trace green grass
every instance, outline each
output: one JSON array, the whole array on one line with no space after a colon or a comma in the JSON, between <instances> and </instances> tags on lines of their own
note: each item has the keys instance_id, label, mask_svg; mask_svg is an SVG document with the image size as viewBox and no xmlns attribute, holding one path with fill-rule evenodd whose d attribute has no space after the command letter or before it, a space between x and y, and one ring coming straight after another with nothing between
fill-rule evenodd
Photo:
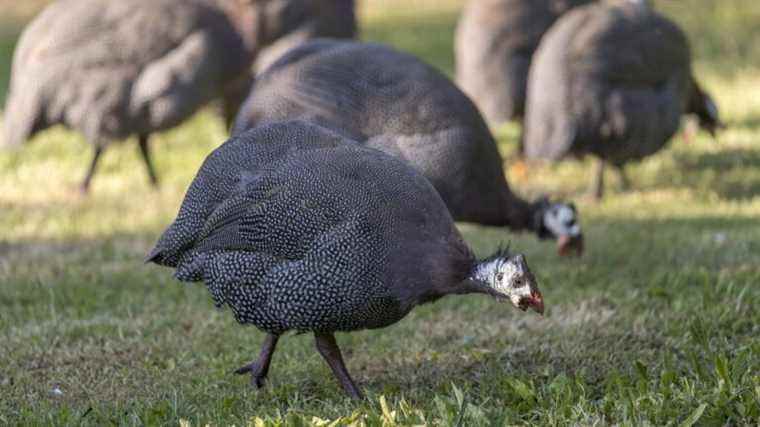
<instances>
[{"instance_id":1,"label":"green grass","mask_svg":"<svg viewBox=\"0 0 760 427\"><path fill-rule=\"evenodd\" d=\"M609 196L597 206L579 200L589 250L581 260L558 259L550 243L496 229L461 224L462 233L481 255L507 240L526 254L543 290L548 311L543 319L482 297L453 297L419 308L392 328L339 335L350 370L369 398L359 403L345 399L307 335L285 337L274 358L269 385L259 392L229 372L253 358L264 336L258 330L237 326L228 311L216 311L203 285L179 285L168 270L142 264L143 257L164 227L173 219L185 190L206 154L225 139L220 122L206 111L178 129L160 135L154 151L163 183L159 191L149 189L134 143L116 145L106 153L91 195L85 199L74 191L89 159L88 148L79 135L53 128L19 151L0 153L0 425L178 425L182 420L192 425L374 425L757 425L760 421L760 196L760 52L756 42L760 19L756 1L658 2L684 25L694 42L698 71L718 100L730 127L716 144L703 136L690 146L677 138L669 148L630 169L635 190L621 194L614 179L608 182ZM364 38L389 42L415 53L451 74L451 43L458 3L449 0L439 7L417 0L419 16L412 18L400 8L403 0L363 3ZM586 186L588 161L533 166L527 179L507 168L515 190L530 197L544 193L578 199ZM0 40L0 77L6 78L14 32ZM497 130L505 155L513 148L518 128L509 124Z\"/></svg>"}]
</instances>

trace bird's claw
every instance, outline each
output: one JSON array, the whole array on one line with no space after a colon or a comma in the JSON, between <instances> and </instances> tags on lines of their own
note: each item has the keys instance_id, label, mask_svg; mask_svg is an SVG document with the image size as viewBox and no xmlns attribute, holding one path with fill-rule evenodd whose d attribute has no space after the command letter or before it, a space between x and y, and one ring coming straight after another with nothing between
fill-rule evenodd
<instances>
[{"instance_id":1,"label":"bird's claw","mask_svg":"<svg viewBox=\"0 0 760 427\"><path fill-rule=\"evenodd\" d=\"M266 373L261 372L261 370L256 362L252 363L244 366L234 371L234 374L243 375L249 373L251 374L251 385L258 389L262 388L265 384L266 378Z\"/></svg>"}]
</instances>

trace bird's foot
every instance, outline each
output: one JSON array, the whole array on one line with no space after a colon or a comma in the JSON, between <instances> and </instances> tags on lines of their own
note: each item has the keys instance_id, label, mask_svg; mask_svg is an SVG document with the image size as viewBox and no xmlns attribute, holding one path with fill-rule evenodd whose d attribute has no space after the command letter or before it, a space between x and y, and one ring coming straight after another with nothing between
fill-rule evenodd
<instances>
[{"instance_id":1,"label":"bird's foot","mask_svg":"<svg viewBox=\"0 0 760 427\"><path fill-rule=\"evenodd\" d=\"M90 187L89 182L81 182L77 187L77 193L81 196L85 196L89 195L89 193Z\"/></svg>"},{"instance_id":2,"label":"bird's foot","mask_svg":"<svg viewBox=\"0 0 760 427\"><path fill-rule=\"evenodd\" d=\"M242 375L250 373L251 377L251 384L258 389L262 388L266 382L267 372L261 368L258 362L253 362L234 371L235 374Z\"/></svg>"}]
</instances>

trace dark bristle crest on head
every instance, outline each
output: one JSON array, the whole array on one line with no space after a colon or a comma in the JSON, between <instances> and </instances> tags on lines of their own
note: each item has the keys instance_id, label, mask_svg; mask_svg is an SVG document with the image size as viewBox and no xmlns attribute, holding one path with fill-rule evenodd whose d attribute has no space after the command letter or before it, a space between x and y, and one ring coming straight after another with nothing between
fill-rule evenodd
<instances>
[{"instance_id":1,"label":"dark bristle crest on head","mask_svg":"<svg viewBox=\"0 0 760 427\"><path fill-rule=\"evenodd\" d=\"M483 262L487 262L502 258L509 258L510 252L511 242L507 242L505 245L502 241L498 246L495 252L480 261Z\"/></svg>"}]
</instances>

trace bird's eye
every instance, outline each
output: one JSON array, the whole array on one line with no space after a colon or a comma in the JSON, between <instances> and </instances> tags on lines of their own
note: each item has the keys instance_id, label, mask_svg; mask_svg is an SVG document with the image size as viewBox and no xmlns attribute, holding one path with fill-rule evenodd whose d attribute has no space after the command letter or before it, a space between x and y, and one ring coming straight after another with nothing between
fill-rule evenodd
<instances>
[{"instance_id":1,"label":"bird's eye","mask_svg":"<svg viewBox=\"0 0 760 427\"><path fill-rule=\"evenodd\" d=\"M522 287L523 282L522 279L517 279L514 283L513 287L518 288Z\"/></svg>"},{"instance_id":2,"label":"bird's eye","mask_svg":"<svg viewBox=\"0 0 760 427\"><path fill-rule=\"evenodd\" d=\"M503 273L499 272L501 273L497 273L496 278L497 281L502 281L503 279Z\"/></svg>"},{"instance_id":3,"label":"bird's eye","mask_svg":"<svg viewBox=\"0 0 760 427\"><path fill-rule=\"evenodd\" d=\"M567 227L571 227L575 225L576 221L575 218L571 218L565 222L565 224Z\"/></svg>"}]
</instances>

